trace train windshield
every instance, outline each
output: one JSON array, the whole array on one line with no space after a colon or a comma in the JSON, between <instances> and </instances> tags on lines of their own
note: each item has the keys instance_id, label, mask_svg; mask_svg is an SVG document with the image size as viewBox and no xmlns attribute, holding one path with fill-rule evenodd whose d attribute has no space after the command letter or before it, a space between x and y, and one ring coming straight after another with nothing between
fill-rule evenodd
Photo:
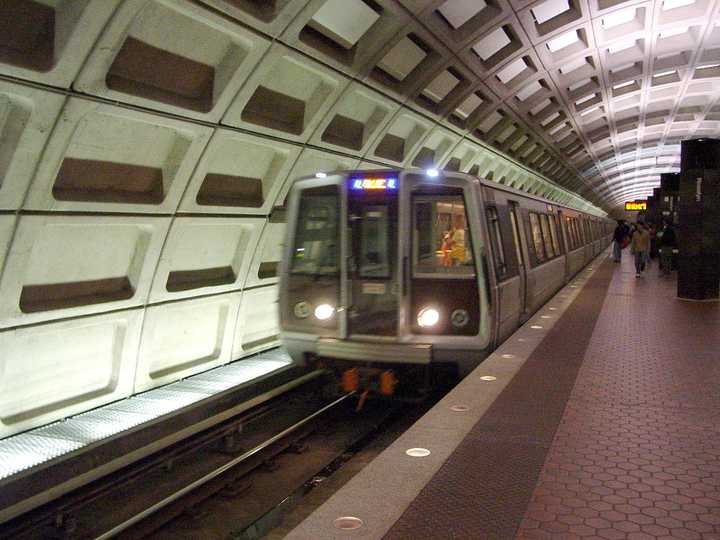
<instances>
[{"instance_id":1,"label":"train windshield","mask_svg":"<svg viewBox=\"0 0 720 540\"><path fill-rule=\"evenodd\" d=\"M390 245L389 210L387 203L386 204L370 205L364 207L360 229L360 249L359 274L361 278L390 278L390 262L389 258L391 254Z\"/></svg>"},{"instance_id":2,"label":"train windshield","mask_svg":"<svg viewBox=\"0 0 720 540\"><path fill-rule=\"evenodd\" d=\"M292 255L291 272L295 274L318 275L327 275L339 273L339 229L338 225L339 211L338 187L333 185L307 189L302 192L299 209L294 249Z\"/></svg>"},{"instance_id":3,"label":"train windshield","mask_svg":"<svg viewBox=\"0 0 720 540\"><path fill-rule=\"evenodd\" d=\"M465 206L462 196L416 196L413 201L414 215L413 256L415 274L451 275L458 276L471 276L475 274L470 235L468 230Z\"/></svg>"}]
</instances>

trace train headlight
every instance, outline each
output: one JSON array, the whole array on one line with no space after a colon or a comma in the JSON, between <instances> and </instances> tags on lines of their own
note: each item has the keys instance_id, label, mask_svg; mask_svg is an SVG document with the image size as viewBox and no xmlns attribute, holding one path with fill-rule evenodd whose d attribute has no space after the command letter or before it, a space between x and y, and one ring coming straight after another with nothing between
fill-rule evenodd
<instances>
[{"instance_id":1,"label":"train headlight","mask_svg":"<svg viewBox=\"0 0 720 540\"><path fill-rule=\"evenodd\" d=\"M294 315L298 318L302 319L306 318L310 315L311 311L310 305L304 301L296 303L293 309Z\"/></svg>"},{"instance_id":2,"label":"train headlight","mask_svg":"<svg viewBox=\"0 0 720 540\"><path fill-rule=\"evenodd\" d=\"M328 304L319 304L315 309L314 313L315 317L319 320L326 320L333 316L335 309L334 307Z\"/></svg>"},{"instance_id":3,"label":"train headlight","mask_svg":"<svg viewBox=\"0 0 720 540\"><path fill-rule=\"evenodd\" d=\"M426 307L420 310L417 317L417 321L419 326L424 328L431 327L437 324L439 320L440 316L439 312L433 308Z\"/></svg>"}]
</instances>

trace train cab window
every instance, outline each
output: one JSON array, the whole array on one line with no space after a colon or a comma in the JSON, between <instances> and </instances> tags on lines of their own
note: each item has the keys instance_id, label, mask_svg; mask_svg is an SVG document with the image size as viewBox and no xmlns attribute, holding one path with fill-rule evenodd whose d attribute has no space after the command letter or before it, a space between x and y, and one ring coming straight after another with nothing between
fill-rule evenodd
<instances>
[{"instance_id":1,"label":"train cab window","mask_svg":"<svg viewBox=\"0 0 720 540\"><path fill-rule=\"evenodd\" d=\"M359 276L363 278L390 278L390 259L389 222L388 207L384 205L364 206L360 230Z\"/></svg>"},{"instance_id":2,"label":"train cab window","mask_svg":"<svg viewBox=\"0 0 720 540\"><path fill-rule=\"evenodd\" d=\"M486 210L489 232L495 257L495 263L497 276L500 280L507 276L508 270L504 249L499 219L497 209L489 205Z\"/></svg>"},{"instance_id":3,"label":"train cab window","mask_svg":"<svg viewBox=\"0 0 720 540\"><path fill-rule=\"evenodd\" d=\"M295 274L320 275L336 274L339 270L338 258L339 234L338 222L339 210L338 188L334 185L307 189L302 192L300 201L295 242L292 255L291 272Z\"/></svg>"},{"instance_id":4,"label":"train cab window","mask_svg":"<svg viewBox=\"0 0 720 540\"><path fill-rule=\"evenodd\" d=\"M551 238L555 253L558 255L562 253L559 242L558 237L557 224L556 215L550 215L549 218Z\"/></svg>"},{"instance_id":5,"label":"train cab window","mask_svg":"<svg viewBox=\"0 0 720 540\"><path fill-rule=\"evenodd\" d=\"M541 228L538 216L535 212L529 214L533 242L535 253L538 261L542 262L546 260L546 258Z\"/></svg>"},{"instance_id":6,"label":"train cab window","mask_svg":"<svg viewBox=\"0 0 720 540\"><path fill-rule=\"evenodd\" d=\"M440 275L474 276L475 272L470 235L464 201L461 196L446 196L418 195L413 198L413 275L425 274Z\"/></svg>"},{"instance_id":7,"label":"train cab window","mask_svg":"<svg viewBox=\"0 0 720 540\"><path fill-rule=\"evenodd\" d=\"M540 214L540 222L544 245L546 253L549 258L554 258L556 254L551 239L549 220L547 214Z\"/></svg>"}]
</instances>

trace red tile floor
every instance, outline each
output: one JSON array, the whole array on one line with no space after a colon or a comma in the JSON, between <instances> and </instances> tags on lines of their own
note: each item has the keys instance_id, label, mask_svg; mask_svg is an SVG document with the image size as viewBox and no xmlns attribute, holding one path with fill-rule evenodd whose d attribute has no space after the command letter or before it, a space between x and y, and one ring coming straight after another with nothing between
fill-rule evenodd
<instances>
[{"instance_id":1,"label":"red tile floor","mask_svg":"<svg viewBox=\"0 0 720 540\"><path fill-rule=\"evenodd\" d=\"M720 306L716 303L695 303L676 300L676 278L659 278L655 262L642 278L637 278L627 252L621 265L617 265L600 314L572 392L516 537L523 539L571 538L640 540L658 539L720 539Z\"/></svg>"}]
</instances>

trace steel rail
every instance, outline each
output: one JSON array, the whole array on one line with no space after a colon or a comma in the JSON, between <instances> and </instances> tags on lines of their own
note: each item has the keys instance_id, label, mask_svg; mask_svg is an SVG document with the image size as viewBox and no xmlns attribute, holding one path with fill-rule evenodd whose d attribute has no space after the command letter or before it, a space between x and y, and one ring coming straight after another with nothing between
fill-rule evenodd
<instances>
[{"instance_id":1,"label":"steel rail","mask_svg":"<svg viewBox=\"0 0 720 540\"><path fill-rule=\"evenodd\" d=\"M356 392L351 392L324 406L293 425L283 430L252 449L224 464L213 471L187 485L181 489L148 507L131 518L126 520L100 535L95 537L95 540L106 540L118 534L179 499L231 469L242 462L255 455L309 422L352 396Z\"/></svg>"}]
</instances>

